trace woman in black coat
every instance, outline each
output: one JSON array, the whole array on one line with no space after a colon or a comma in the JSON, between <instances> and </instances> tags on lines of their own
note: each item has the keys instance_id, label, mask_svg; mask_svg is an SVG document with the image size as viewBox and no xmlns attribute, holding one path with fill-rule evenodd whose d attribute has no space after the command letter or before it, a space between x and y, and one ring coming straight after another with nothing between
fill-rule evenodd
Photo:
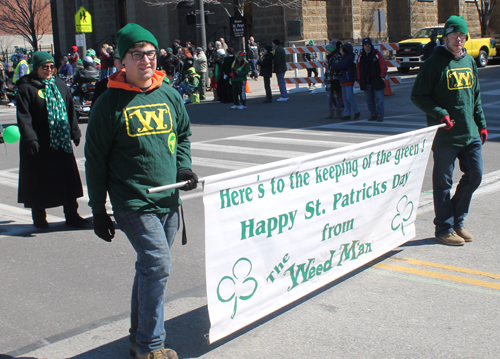
<instances>
[{"instance_id":1,"label":"woman in black coat","mask_svg":"<svg viewBox=\"0 0 500 359\"><path fill-rule=\"evenodd\" d=\"M40 51L35 53L33 60L33 72L18 80L17 111L17 122L21 133L18 202L23 203L26 208L31 208L34 225L38 228L49 228L46 218L46 209L63 205L67 225L71 227L85 227L89 221L80 217L77 211L78 206L77 199L83 196L82 185L72 148L71 139L77 147L80 142L81 134L74 111L74 104L69 90L64 81L53 76L54 60L50 54Z\"/></svg>"},{"instance_id":2,"label":"woman in black coat","mask_svg":"<svg viewBox=\"0 0 500 359\"><path fill-rule=\"evenodd\" d=\"M219 101L223 103L229 103L233 102L232 85L230 81L231 67L235 59L234 54L234 50L231 46L226 52L226 56L222 63L220 75L220 80L218 83L218 91Z\"/></svg>"},{"instance_id":3,"label":"woman in black coat","mask_svg":"<svg viewBox=\"0 0 500 359\"><path fill-rule=\"evenodd\" d=\"M270 84L270 80L272 76L273 64L273 59L274 55L272 53L273 47L268 45L264 49L264 54L262 58L256 64L261 67L260 75L264 80L264 85L266 93L266 98L262 103L268 103L272 102L272 94Z\"/></svg>"}]
</instances>

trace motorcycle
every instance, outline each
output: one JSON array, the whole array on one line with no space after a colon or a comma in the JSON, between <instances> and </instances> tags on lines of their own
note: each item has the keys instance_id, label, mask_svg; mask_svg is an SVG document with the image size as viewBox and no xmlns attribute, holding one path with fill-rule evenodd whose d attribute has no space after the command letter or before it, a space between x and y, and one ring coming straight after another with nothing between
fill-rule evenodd
<instances>
[{"instance_id":1,"label":"motorcycle","mask_svg":"<svg viewBox=\"0 0 500 359\"><path fill-rule=\"evenodd\" d=\"M78 120L81 117L89 117L91 108L92 100L95 90L95 82L88 82L90 83L76 84L73 85L74 88L73 95L75 110L76 115Z\"/></svg>"}]
</instances>

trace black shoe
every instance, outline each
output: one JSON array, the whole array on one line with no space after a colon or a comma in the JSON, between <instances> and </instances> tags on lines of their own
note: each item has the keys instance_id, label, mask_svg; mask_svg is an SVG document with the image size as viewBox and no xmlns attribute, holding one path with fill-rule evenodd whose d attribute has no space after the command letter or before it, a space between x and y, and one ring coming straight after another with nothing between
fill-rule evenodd
<instances>
[{"instance_id":1,"label":"black shoe","mask_svg":"<svg viewBox=\"0 0 500 359\"><path fill-rule=\"evenodd\" d=\"M344 116L340 119L343 120L350 120L351 119L350 116Z\"/></svg>"},{"instance_id":2,"label":"black shoe","mask_svg":"<svg viewBox=\"0 0 500 359\"><path fill-rule=\"evenodd\" d=\"M377 122L383 122L383 117L377 117Z\"/></svg>"},{"instance_id":3,"label":"black shoe","mask_svg":"<svg viewBox=\"0 0 500 359\"><path fill-rule=\"evenodd\" d=\"M273 101L271 100L267 99L262 102L264 103L270 103Z\"/></svg>"},{"instance_id":4,"label":"black shoe","mask_svg":"<svg viewBox=\"0 0 500 359\"><path fill-rule=\"evenodd\" d=\"M376 121L377 119L377 117L376 116L372 116L367 120L370 121Z\"/></svg>"},{"instance_id":5,"label":"black shoe","mask_svg":"<svg viewBox=\"0 0 500 359\"><path fill-rule=\"evenodd\" d=\"M358 113L354 114L354 120L355 120L359 119L361 115L359 111Z\"/></svg>"},{"instance_id":6,"label":"black shoe","mask_svg":"<svg viewBox=\"0 0 500 359\"><path fill-rule=\"evenodd\" d=\"M66 219L66 223L65 221L66 226L76 228L83 228L87 227L90 223L90 221L86 219L81 217L80 215L76 215Z\"/></svg>"},{"instance_id":7,"label":"black shoe","mask_svg":"<svg viewBox=\"0 0 500 359\"><path fill-rule=\"evenodd\" d=\"M37 228L40 229L44 229L49 228L49 223L45 220L38 220L40 221L36 221L32 224Z\"/></svg>"}]
</instances>

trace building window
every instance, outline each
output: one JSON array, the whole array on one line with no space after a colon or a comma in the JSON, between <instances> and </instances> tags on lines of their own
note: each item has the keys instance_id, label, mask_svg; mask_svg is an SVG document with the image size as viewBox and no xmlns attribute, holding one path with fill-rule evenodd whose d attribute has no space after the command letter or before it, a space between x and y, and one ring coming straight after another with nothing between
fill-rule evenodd
<instances>
[{"instance_id":1,"label":"building window","mask_svg":"<svg viewBox=\"0 0 500 359\"><path fill-rule=\"evenodd\" d=\"M417 0L420 2L434 2L434 0Z\"/></svg>"}]
</instances>

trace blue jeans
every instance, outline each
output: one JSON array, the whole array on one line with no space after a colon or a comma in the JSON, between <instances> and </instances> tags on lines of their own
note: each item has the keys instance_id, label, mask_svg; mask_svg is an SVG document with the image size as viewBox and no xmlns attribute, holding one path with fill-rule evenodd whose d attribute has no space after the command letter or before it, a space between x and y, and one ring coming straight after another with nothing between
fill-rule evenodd
<instances>
[{"instance_id":1,"label":"blue jeans","mask_svg":"<svg viewBox=\"0 0 500 359\"><path fill-rule=\"evenodd\" d=\"M371 84L367 84L364 92L367 105L368 108L372 117L384 117L384 89L378 90L374 90Z\"/></svg>"},{"instance_id":2,"label":"blue jeans","mask_svg":"<svg viewBox=\"0 0 500 359\"><path fill-rule=\"evenodd\" d=\"M251 76L249 77L258 78L259 74L257 70L257 59L248 59L251 70Z\"/></svg>"},{"instance_id":3,"label":"blue jeans","mask_svg":"<svg viewBox=\"0 0 500 359\"><path fill-rule=\"evenodd\" d=\"M467 146L463 147L453 147L432 145L434 162L433 173L433 192L435 215L434 223L435 225L435 235L439 236L454 232L454 227L462 227L466 216L468 212L473 193L479 186L482 179L483 167L481 149L482 151L482 144L480 138L477 138ZM459 167L463 174L458 184L454 195L452 198L450 192L453 182L453 174L455 166L455 161L458 157ZM444 131L444 129L440 129L437 131Z\"/></svg>"},{"instance_id":4,"label":"blue jeans","mask_svg":"<svg viewBox=\"0 0 500 359\"><path fill-rule=\"evenodd\" d=\"M108 77L108 69L101 69L101 75L100 79L103 79Z\"/></svg>"},{"instance_id":5,"label":"blue jeans","mask_svg":"<svg viewBox=\"0 0 500 359\"><path fill-rule=\"evenodd\" d=\"M328 104L328 108L331 109L335 109L340 110L341 108L341 90L339 91L333 89L329 91L327 91Z\"/></svg>"},{"instance_id":6,"label":"blue jeans","mask_svg":"<svg viewBox=\"0 0 500 359\"><path fill-rule=\"evenodd\" d=\"M344 116L349 116L350 118L351 112L351 107L355 114L359 113L360 111L354 98L353 91L353 85L349 85L347 86L342 86L342 96L344 103Z\"/></svg>"},{"instance_id":7,"label":"blue jeans","mask_svg":"<svg viewBox=\"0 0 500 359\"><path fill-rule=\"evenodd\" d=\"M131 318L130 339L131 345L137 344L137 351L141 354L147 354L164 348L164 343L166 335L164 327L164 312L165 292L172 265L171 248L179 226L179 216L177 210L173 212L164 214L136 212L115 212L114 217L121 230L125 233L137 253L136 270L132 291L131 308Z\"/></svg>"},{"instance_id":8,"label":"blue jeans","mask_svg":"<svg viewBox=\"0 0 500 359\"><path fill-rule=\"evenodd\" d=\"M280 92L280 97L283 98L287 98L289 97L286 89L285 75L284 71L283 73L276 73L278 84Z\"/></svg>"}]
</instances>

